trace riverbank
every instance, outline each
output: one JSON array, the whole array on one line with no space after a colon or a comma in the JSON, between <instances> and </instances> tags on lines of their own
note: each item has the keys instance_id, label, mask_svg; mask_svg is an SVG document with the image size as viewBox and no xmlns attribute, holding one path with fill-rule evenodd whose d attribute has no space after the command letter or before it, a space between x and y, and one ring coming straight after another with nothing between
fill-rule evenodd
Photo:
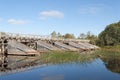
<instances>
[{"instance_id":1,"label":"riverbank","mask_svg":"<svg viewBox=\"0 0 120 80\"><path fill-rule=\"evenodd\" d=\"M35 66L45 64L56 64L69 63L73 62L86 63L90 63L94 60L98 58L102 58L100 59L107 58L120 58L120 52L118 51L115 51L114 48L110 47L112 48L108 47L110 48L106 47L108 48L103 47L105 48L101 48L100 50L96 50L91 52L92 51L88 51L83 53L79 52L65 51L54 51L43 53L42 53L38 56L30 56L32 57L28 56L8 56L8 63L5 64L7 64L7 68L2 67L1 70L2 71L17 70L23 68L28 68L32 66ZM118 50L119 46L117 49Z\"/></svg>"},{"instance_id":2,"label":"riverbank","mask_svg":"<svg viewBox=\"0 0 120 80\"><path fill-rule=\"evenodd\" d=\"M102 50L115 52L119 52L120 54L120 45L116 45L118 46L106 46L102 48Z\"/></svg>"},{"instance_id":3,"label":"riverbank","mask_svg":"<svg viewBox=\"0 0 120 80\"><path fill-rule=\"evenodd\" d=\"M107 46L103 47L99 50L95 52L97 55L101 57L101 56L104 57L109 57L114 58L112 57L116 58L114 57L119 58L120 58L120 45L116 45L118 46Z\"/></svg>"},{"instance_id":4,"label":"riverbank","mask_svg":"<svg viewBox=\"0 0 120 80\"><path fill-rule=\"evenodd\" d=\"M79 52L63 51L50 51L52 52L42 53L38 56L10 56L10 55L7 57L8 61L7 63L3 63L0 65L5 64L6 64L6 67L2 66L0 66L0 70L1 72L4 71L2 72L17 70L19 71L19 69L22 70L20 69L28 68L32 66L36 66L46 64L46 65L49 64L57 64L73 62L86 63L86 62L89 63L93 61L96 57L96 55L92 54L90 53L92 52L84 52L84 54L79 53Z\"/></svg>"},{"instance_id":5,"label":"riverbank","mask_svg":"<svg viewBox=\"0 0 120 80\"><path fill-rule=\"evenodd\" d=\"M48 63L52 63L50 62L54 63L58 63L71 62L76 62L76 61L81 62L85 62L88 61L86 62L93 61L91 60L96 58L96 56L93 52L93 55L92 52L84 52L84 54L83 54L79 52L63 51L53 51L51 52L50 52L43 54L42 58L44 58L42 60Z\"/></svg>"}]
</instances>

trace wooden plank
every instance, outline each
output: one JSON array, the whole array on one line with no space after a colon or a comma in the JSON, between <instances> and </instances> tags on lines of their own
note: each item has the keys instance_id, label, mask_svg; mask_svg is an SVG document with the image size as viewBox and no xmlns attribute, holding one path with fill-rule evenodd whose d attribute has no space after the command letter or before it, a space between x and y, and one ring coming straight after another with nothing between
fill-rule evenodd
<instances>
[{"instance_id":1,"label":"wooden plank","mask_svg":"<svg viewBox=\"0 0 120 80\"><path fill-rule=\"evenodd\" d=\"M19 54L23 55L26 55L39 54L39 52L21 43L14 41L9 41L8 46L8 54L12 54L21 55Z\"/></svg>"}]
</instances>

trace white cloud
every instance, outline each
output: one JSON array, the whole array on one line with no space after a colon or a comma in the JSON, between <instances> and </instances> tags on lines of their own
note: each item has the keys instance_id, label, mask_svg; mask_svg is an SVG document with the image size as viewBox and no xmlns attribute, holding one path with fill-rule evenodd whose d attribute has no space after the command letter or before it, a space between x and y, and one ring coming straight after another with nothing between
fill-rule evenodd
<instances>
[{"instance_id":1,"label":"white cloud","mask_svg":"<svg viewBox=\"0 0 120 80\"><path fill-rule=\"evenodd\" d=\"M64 14L62 12L54 10L49 10L51 11L46 11L40 12L40 17L41 19L45 19L50 17L55 18L64 18Z\"/></svg>"},{"instance_id":2,"label":"white cloud","mask_svg":"<svg viewBox=\"0 0 120 80\"><path fill-rule=\"evenodd\" d=\"M12 24L16 24L20 25L24 24L28 24L29 22L25 20L18 20L14 19L10 19L9 18L8 23Z\"/></svg>"},{"instance_id":3,"label":"white cloud","mask_svg":"<svg viewBox=\"0 0 120 80\"><path fill-rule=\"evenodd\" d=\"M94 14L98 13L102 11L102 8L98 7L82 7L84 8L80 8L79 12L82 14Z\"/></svg>"}]
</instances>

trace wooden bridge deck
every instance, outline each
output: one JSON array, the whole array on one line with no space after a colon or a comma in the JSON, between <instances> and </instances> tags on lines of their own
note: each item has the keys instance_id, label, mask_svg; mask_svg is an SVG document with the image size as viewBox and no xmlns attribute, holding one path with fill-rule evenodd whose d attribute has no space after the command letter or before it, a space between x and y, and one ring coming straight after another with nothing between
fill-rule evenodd
<instances>
[{"instance_id":1,"label":"wooden bridge deck","mask_svg":"<svg viewBox=\"0 0 120 80\"><path fill-rule=\"evenodd\" d=\"M8 44L8 54L12 54L12 55L16 54L21 55L26 55L39 54L39 52L21 43L13 40L11 41L9 41Z\"/></svg>"},{"instance_id":2,"label":"wooden bridge deck","mask_svg":"<svg viewBox=\"0 0 120 80\"><path fill-rule=\"evenodd\" d=\"M61 42L55 42L54 45L62 49L63 48L67 50L76 51L78 51L78 49L65 44Z\"/></svg>"},{"instance_id":3,"label":"wooden bridge deck","mask_svg":"<svg viewBox=\"0 0 120 80\"><path fill-rule=\"evenodd\" d=\"M37 44L38 46L42 46L47 49L52 51L55 50L60 50L60 49L50 44L39 40L38 42L37 40ZM39 49L38 48L38 50L39 50Z\"/></svg>"},{"instance_id":4,"label":"wooden bridge deck","mask_svg":"<svg viewBox=\"0 0 120 80\"><path fill-rule=\"evenodd\" d=\"M72 42L67 43L71 46L72 46L80 50L87 50L87 48L83 45L82 45Z\"/></svg>"},{"instance_id":5,"label":"wooden bridge deck","mask_svg":"<svg viewBox=\"0 0 120 80\"><path fill-rule=\"evenodd\" d=\"M8 59L8 55L23 56L21 57L25 56L40 55L40 53L46 52L49 51L61 50L62 51L72 51L89 50L97 49L100 48L94 45L90 44L89 45L89 40L85 40L71 39L61 39L53 38L49 36L29 35L17 34L7 33L1 34L0 32L0 66L1 66L5 67L7 63L9 58ZM24 65L26 63L21 63L23 62L19 63L20 65ZM31 61L29 60L27 61L31 63ZM19 67L19 65L15 65L18 67ZM15 64L10 64L13 65ZM67 43L69 44L66 44Z\"/></svg>"},{"instance_id":6,"label":"wooden bridge deck","mask_svg":"<svg viewBox=\"0 0 120 80\"><path fill-rule=\"evenodd\" d=\"M57 50L78 51L81 49L82 50L87 50L96 49L100 48L96 46L88 43L90 41L88 40L69 39L62 39L52 38L49 36L29 35L17 34L7 33L1 34L0 32L0 51L2 55L7 53L8 54L16 54L20 55L18 54L27 55L36 54L40 54L40 52L44 52L49 51ZM64 44L64 42L68 42L70 44Z\"/></svg>"}]
</instances>

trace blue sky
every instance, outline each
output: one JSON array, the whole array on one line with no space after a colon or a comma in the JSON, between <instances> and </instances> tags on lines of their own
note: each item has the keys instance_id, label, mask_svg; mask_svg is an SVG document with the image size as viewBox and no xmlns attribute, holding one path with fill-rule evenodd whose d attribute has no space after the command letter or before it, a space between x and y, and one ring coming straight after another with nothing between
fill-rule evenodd
<instances>
[{"instance_id":1,"label":"blue sky","mask_svg":"<svg viewBox=\"0 0 120 80\"><path fill-rule=\"evenodd\" d=\"M94 34L99 34L108 24L120 21L120 0L0 0L0 32L10 32L14 33L31 34L48 35L53 31L59 32L62 34L68 33L72 33L76 35L77 36L81 33L86 33L89 31L90 31Z\"/></svg>"}]
</instances>

